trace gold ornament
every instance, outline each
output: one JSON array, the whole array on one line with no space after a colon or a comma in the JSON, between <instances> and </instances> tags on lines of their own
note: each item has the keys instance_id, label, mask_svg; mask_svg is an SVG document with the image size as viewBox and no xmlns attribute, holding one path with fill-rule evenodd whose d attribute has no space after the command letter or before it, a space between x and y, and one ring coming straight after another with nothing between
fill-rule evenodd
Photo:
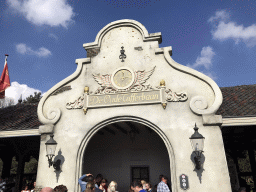
<instances>
[{"instance_id":1,"label":"gold ornament","mask_svg":"<svg viewBox=\"0 0 256 192\"><path fill-rule=\"evenodd\" d=\"M86 93L89 93L89 87L86 86L84 89L85 94Z\"/></svg>"},{"instance_id":2,"label":"gold ornament","mask_svg":"<svg viewBox=\"0 0 256 192\"><path fill-rule=\"evenodd\" d=\"M163 108L165 109L167 105L167 103L162 103Z\"/></svg>"},{"instance_id":3,"label":"gold ornament","mask_svg":"<svg viewBox=\"0 0 256 192\"><path fill-rule=\"evenodd\" d=\"M160 82L160 86L165 86L165 81L162 79Z\"/></svg>"}]
</instances>

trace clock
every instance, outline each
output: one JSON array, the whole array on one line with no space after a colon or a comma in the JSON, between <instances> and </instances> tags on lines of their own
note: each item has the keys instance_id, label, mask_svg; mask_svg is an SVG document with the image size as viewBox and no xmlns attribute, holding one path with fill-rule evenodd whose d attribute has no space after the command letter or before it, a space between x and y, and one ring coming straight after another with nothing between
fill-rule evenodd
<instances>
[{"instance_id":1,"label":"clock","mask_svg":"<svg viewBox=\"0 0 256 192\"><path fill-rule=\"evenodd\" d=\"M134 73L130 69L126 67L121 67L123 68L120 68L114 71L111 78L113 85L119 89L125 89L131 86L134 81Z\"/></svg>"}]
</instances>

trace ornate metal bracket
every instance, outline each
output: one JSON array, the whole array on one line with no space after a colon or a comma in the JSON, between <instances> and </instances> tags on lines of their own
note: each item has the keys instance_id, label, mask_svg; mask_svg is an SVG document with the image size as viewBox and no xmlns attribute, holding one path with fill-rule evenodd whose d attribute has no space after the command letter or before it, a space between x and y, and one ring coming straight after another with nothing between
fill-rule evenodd
<instances>
[{"instance_id":1,"label":"ornate metal bracket","mask_svg":"<svg viewBox=\"0 0 256 192\"><path fill-rule=\"evenodd\" d=\"M124 62L124 60L126 57L125 53L124 55L125 50L122 49L125 47L122 46L121 48L122 50L120 50L121 54L119 57L119 59L122 59L122 61L120 62Z\"/></svg>"}]
</instances>

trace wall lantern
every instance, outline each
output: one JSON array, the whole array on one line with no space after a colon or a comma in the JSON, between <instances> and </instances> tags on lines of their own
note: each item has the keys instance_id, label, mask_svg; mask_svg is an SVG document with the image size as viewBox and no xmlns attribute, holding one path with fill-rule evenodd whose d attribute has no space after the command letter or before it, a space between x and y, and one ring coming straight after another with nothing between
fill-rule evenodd
<instances>
[{"instance_id":1,"label":"wall lantern","mask_svg":"<svg viewBox=\"0 0 256 192\"><path fill-rule=\"evenodd\" d=\"M53 139L54 135L52 134L51 133L50 138L46 143L45 142L46 148L47 155L46 155L48 158L49 167L53 165L54 169L58 171L60 170L60 160L58 160L55 162L54 163L52 159L53 157L54 155L55 157L55 152L57 144L57 142Z\"/></svg>"},{"instance_id":2,"label":"wall lantern","mask_svg":"<svg viewBox=\"0 0 256 192\"><path fill-rule=\"evenodd\" d=\"M205 139L198 131L199 128L198 128L195 123L194 131L195 130L194 134L188 139L190 139L193 150L193 152L194 152L196 156L194 158L196 165L196 169L200 170L199 169L201 168L200 161L201 155L203 151L204 143L204 139Z\"/></svg>"}]
</instances>

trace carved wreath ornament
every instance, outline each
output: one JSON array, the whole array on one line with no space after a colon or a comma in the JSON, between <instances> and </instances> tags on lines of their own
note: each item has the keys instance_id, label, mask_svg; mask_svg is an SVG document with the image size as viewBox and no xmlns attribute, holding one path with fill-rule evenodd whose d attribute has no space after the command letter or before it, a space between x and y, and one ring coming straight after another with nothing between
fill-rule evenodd
<instances>
[{"instance_id":1,"label":"carved wreath ornament","mask_svg":"<svg viewBox=\"0 0 256 192\"><path fill-rule=\"evenodd\" d=\"M164 109L166 108L167 102L187 101L187 94L184 92L180 93L172 92L171 89L166 89L164 80L160 81L160 86L154 88L149 84L145 84L146 82L154 72L156 67L148 71L137 71L133 72L130 68L126 67L122 67L114 71L112 75L106 74L105 75L95 74L92 75L95 80L100 86L93 94L89 94L89 87L85 87L85 93L73 102L66 103L66 109L76 109L83 108L86 113L88 108L94 108L115 106L134 105L142 104L161 103Z\"/></svg>"}]
</instances>

